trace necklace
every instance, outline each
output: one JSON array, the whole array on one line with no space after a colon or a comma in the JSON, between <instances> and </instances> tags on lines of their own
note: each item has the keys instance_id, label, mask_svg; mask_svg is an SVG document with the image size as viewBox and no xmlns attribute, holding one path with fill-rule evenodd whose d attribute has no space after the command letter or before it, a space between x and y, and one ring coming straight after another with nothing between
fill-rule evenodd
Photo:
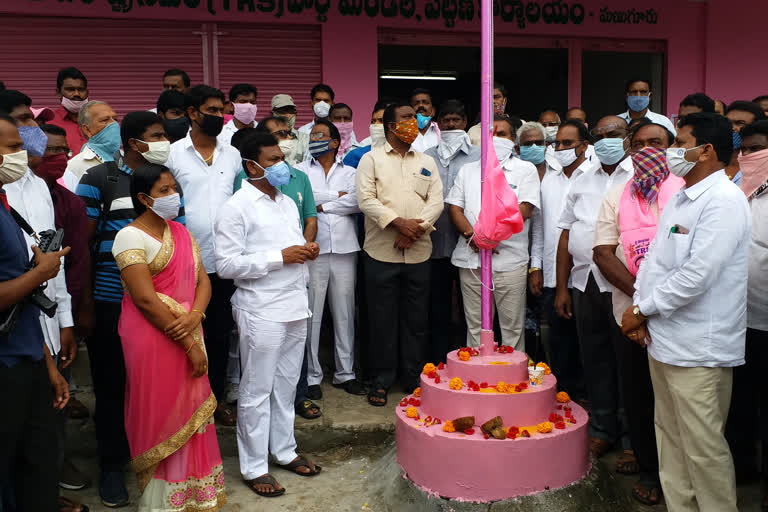
<instances>
[{"instance_id":1,"label":"necklace","mask_svg":"<svg viewBox=\"0 0 768 512\"><path fill-rule=\"evenodd\" d=\"M157 236L153 233L151 228L144 223L137 219L135 219L135 222L145 228L146 228L147 235L148 234L154 238L157 239L161 240L162 238L162 232L159 237Z\"/></svg>"},{"instance_id":2,"label":"necklace","mask_svg":"<svg viewBox=\"0 0 768 512\"><path fill-rule=\"evenodd\" d=\"M214 155L215 151L215 148L214 151L213 150L208 158L204 158L204 162L209 163L212 159Z\"/></svg>"}]
</instances>

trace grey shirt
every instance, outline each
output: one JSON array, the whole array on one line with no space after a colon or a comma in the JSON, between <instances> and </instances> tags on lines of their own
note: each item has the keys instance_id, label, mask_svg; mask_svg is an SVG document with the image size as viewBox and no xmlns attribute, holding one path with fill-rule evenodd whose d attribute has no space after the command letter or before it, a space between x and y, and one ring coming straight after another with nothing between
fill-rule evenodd
<instances>
[{"instance_id":1,"label":"grey shirt","mask_svg":"<svg viewBox=\"0 0 768 512\"><path fill-rule=\"evenodd\" d=\"M448 196L459 170L466 164L480 159L480 147L472 146L467 144L457 152L447 166L443 166L437 154L437 146L428 149L423 153L433 158L438 168L443 185L444 198ZM434 225L436 229L431 235L433 245L431 259L447 258L451 257L457 244L459 235L458 231L451 220L448 210L448 205L444 205L444 210Z\"/></svg>"}]
</instances>

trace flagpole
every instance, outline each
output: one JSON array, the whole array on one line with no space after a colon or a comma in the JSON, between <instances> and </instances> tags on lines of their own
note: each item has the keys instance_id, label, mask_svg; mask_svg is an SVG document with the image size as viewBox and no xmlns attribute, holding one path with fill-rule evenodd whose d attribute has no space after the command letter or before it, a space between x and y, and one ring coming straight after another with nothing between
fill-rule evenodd
<instances>
[{"instance_id":1,"label":"flagpole","mask_svg":"<svg viewBox=\"0 0 768 512\"><path fill-rule=\"evenodd\" d=\"M486 172L486 158L493 119L492 115L493 59L493 13L492 0L481 0L480 18L481 22L481 140L481 180L485 182ZM481 341L480 354L485 355L492 354L494 343L493 337L492 254L491 250L481 249L480 254L481 278Z\"/></svg>"}]
</instances>

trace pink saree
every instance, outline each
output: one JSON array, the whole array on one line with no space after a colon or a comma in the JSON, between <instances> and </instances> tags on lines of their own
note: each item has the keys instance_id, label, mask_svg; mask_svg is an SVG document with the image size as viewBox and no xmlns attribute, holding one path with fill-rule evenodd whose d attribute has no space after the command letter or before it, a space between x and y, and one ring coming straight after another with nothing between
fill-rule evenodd
<instances>
[{"instance_id":1,"label":"pink saree","mask_svg":"<svg viewBox=\"0 0 768 512\"><path fill-rule=\"evenodd\" d=\"M127 372L125 411L126 431L130 447L132 467L136 473L141 494L139 511L197 512L218 510L226 501L222 464L212 416L217 405L207 377L194 378L184 349L152 325L135 306L129 294L125 292L119 326ZM161 300L173 310L190 311L194 300L197 273L200 263L199 250L183 225L170 221L163 237L162 246L154 260L148 262L155 290ZM129 250L117 255L118 265L124 269L127 259L143 257L144 251ZM202 345L202 333L199 327L193 337Z\"/></svg>"}]
</instances>

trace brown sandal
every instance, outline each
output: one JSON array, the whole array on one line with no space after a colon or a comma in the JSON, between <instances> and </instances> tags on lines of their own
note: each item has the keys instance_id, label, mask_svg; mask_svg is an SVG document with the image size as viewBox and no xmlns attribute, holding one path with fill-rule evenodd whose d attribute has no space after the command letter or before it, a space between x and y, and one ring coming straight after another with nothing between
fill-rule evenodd
<instances>
[{"instance_id":1,"label":"brown sandal","mask_svg":"<svg viewBox=\"0 0 768 512\"><path fill-rule=\"evenodd\" d=\"M611 448L611 444L604 440L599 438L590 438L590 444L589 448L591 453L598 459L604 456Z\"/></svg>"},{"instance_id":2,"label":"brown sandal","mask_svg":"<svg viewBox=\"0 0 768 512\"><path fill-rule=\"evenodd\" d=\"M277 465L281 468L292 472L300 476L309 477L315 476L321 472L322 467L310 462L309 460L302 456L298 456L291 462L284 465ZM309 472L302 472L297 469L304 466L310 470Z\"/></svg>"},{"instance_id":3,"label":"brown sandal","mask_svg":"<svg viewBox=\"0 0 768 512\"><path fill-rule=\"evenodd\" d=\"M251 490L260 496L265 497L277 497L283 495L285 492L285 488L278 489L278 482L270 474L266 474L259 477L245 482ZM255 485L268 485L272 486L273 491L260 491L255 488Z\"/></svg>"},{"instance_id":4,"label":"brown sandal","mask_svg":"<svg viewBox=\"0 0 768 512\"><path fill-rule=\"evenodd\" d=\"M621 474L628 475L639 474L640 468L633 450L623 450L622 454L619 457L616 464L616 471Z\"/></svg>"},{"instance_id":5,"label":"brown sandal","mask_svg":"<svg viewBox=\"0 0 768 512\"><path fill-rule=\"evenodd\" d=\"M653 506L660 503L663 495L662 490L660 485L646 485L639 481L633 488L631 493L633 498L637 501L648 506Z\"/></svg>"},{"instance_id":6,"label":"brown sandal","mask_svg":"<svg viewBox=\"0 0 768 512\"><path fill-rule=\"evenodd\" d=\"M237 416L235 412L228 406L224 404L219 404L216 409L214 414L214 418L218 424L225 426L236 426L237 422Z\"/></svg>"}]
</instances>

